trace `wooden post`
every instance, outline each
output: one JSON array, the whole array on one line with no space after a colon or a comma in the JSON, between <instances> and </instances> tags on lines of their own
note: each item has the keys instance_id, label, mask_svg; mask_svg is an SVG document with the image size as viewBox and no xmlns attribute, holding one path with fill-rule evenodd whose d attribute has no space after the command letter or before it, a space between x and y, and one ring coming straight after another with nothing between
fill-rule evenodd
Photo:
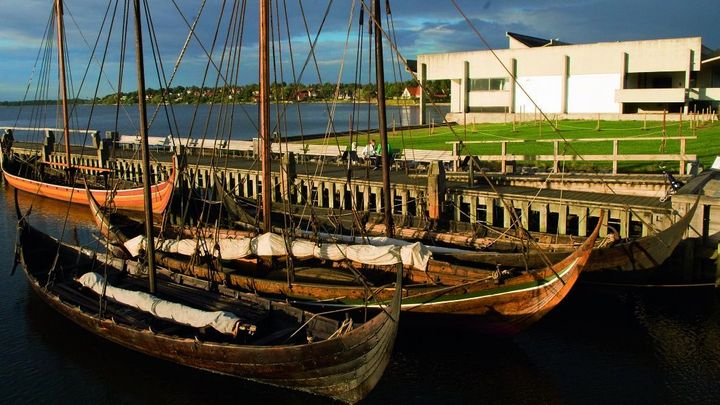
<instances>
[{"instance_id":1,"label":"wooden post","mask_svg":"<svg viewBox=\"0 0 720 405\"><path fill-rule=\"evenodd\" d=\"M685 173L686 160L685 162L686 146L686 139L681 137L680 142L680 153L681 157L680 162L679 174L683 175L687 173Z\"/></svg>"},{"instance_id":2,"label":"wooden post","mask_svg":"<svg viewBox=\"0 0 720 405\"><path fill-rule=\"evenodd\" d=\"M478 198L475 196L469 196L470 200L469 205L470 206L469 219L470 223L473 224L477 223L477 206Z\"/></svg>"},{"instance_id":3,"label":"wooden post","mask_svg":"<svg viewBox=\"0 0 720 405\"><path fill-rule=\"evenodd\" d=\"M696 126L694 122L694 118L695 117L691 118L691 120L692 136L695 137L696 135Z\"/></svg>"},{"instance_id":4,"label":"wooden post","mask_svg":"<svg viewBox=\"0 0 720 405\"><path fill-rule=\"evenodd\" d=\"M428 216L432 219L440 219L442 212L442 207L444 199L446 184L444 165L442 161L433 161L430 166L428 173L427 200L427 204Z\"/></svg>"},{"instance_id":5,"label":"wooden post","mask_svg":"<svg viewBox=\"0 0 720 405\"><path fill-rule=\"evenodd\" d=\"M548 205L546 204L542 204L541 207L540 211L539 226L539 232L547 232L548 207Z\"/></svg>"},{"instance_id":6,"label":"wooden post","mask_svg":"<svg viewBox=\"0 0 720 405\"><path fill-rule=\"evenodd\" d=\"M292 187L296 178L296 160L293 152L288 152L283 155L281 163L281 169L280 176L282 197L284 201L291 201Z\"/></svg>"},{"instance_id":7,"label":"wooden post","mask_svg":"<svg viewBox=\"0 0 720 405\"><path fill-rule=\"evenodd\" d=\"M666 120L667 110L663 110L663 114L662 129L662 134L663 136L666 135Z\"/></svg>"},{"instance_id":8,"label":"wooden post","mask_svg":"<svg viewBox=\"0 0 720 405\"><path fill-rule=\"evenodd\" d=\"M644 114L643 129L644 131L647 130L647 113Z\"/></svg>"},{"instance_id":9,"label":"wooden post","mask_svg":"<svg viewBox=\"0 0 720 405\"><path fill-rule=\"evenodd\" d=\"M452 145L453 167L453 171L455 172L459 171L460 163L460 143L455 141Z\"/></svg>"},{"instance_id":10,"label":"wooden post","mask_svg":"<svg viewBox=\"0 0 720 405\"><path fill-rule=\"evenodd\" d=\"M555 140L553 143L554 156L553 165L553 170L556 174L559 170L559 141Z\"/></svg>"},{"instance_id":11,"label":"wooden post","mask_svg":"<svg viewBox=\"0 0 720 405\"><path fill-rule=\"evenodd\" d=\"M567 216L568 206L560 204L558 211L558 216L557 233L561 235L567 235Z\"/></svg>"},{"instance_id":12,"label":"wooden post","mask_svg":"<svg viewBox=\"0 0 720 405\"><path fill-rule=\"evenodd\" d=\"M468 164L468 185L469 189L474 187L474 168L475 164L473 155L472 157L471 155Z\"/></svg>"},{"instance_id":13,"label":"wooden post","mask_svg":"<svg viewBox=\"0 0 720 405\"><path fill-rule=\"evenodd\" d=\"M464 112L463 115L463 133L464 141L467 141L467 129L468 125L467 118L467 112Z\"/></svg>"},{"instance_id":14,"label":"wooden post","mask_svg":"<svg viewBox=\"0 0 720 405\"><path fill-rule=\"evenodd\" d=\"M597 122L596 126L595 131L601 131L600 116L601 115L597 114Z\"/></svg>"},{"instance_id":15,"label":"wooden post","mask_svg":"<svg viewBox=\"0 0 720 405\"><path fill-rule=\"evenodd\" d=\"M506 174L507 156L506 157L507 151L507 142L502 140L501 145L501 173Z\"/></svg>"},{"instance_id":16,"label":"wooden post","mask_svg":"<svg viewBox=\"0 0 720 405\"><path fill-rule=\"evenodd\" d=\"M619 141L620 140L617 139L613 140L613 173L615 176L618 172L618 163L619 145Z\"/></svg>"},{"instance_id":17,"label":"wooden post","mask_svg":"<svg viewBox=\"0 0 720 405\"><path fill-rule=\"evenodd\" d=\"M683 114L681 111L679 114L679 121L678 132L678 136L682 136L683 124Z\"/></svg>"}]
</instances>

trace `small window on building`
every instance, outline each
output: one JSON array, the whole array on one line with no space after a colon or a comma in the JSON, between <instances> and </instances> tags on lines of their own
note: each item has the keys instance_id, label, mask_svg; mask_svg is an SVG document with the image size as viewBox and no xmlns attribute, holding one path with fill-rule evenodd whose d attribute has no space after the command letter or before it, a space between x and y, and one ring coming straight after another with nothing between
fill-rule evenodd
<instances>
[{"instance_id":1,"label":"small window on building","mask_svg":"<svg viewBox=\"0 0 720 405\"><path fill-rule=\"evenodd\" d=\"M491 78L490 81L489 86L490 90L505 90L506 84L506 79L504 78Z\"/></svg>"},{"instance_id":2,"label":"small window on building","mask_svg":"<svg viewBox=\"0 0 720 405\"><path fill-rule=\"evenodd\" d=\"M507 82L507 78L483 78L479 79L469 79L469 91L491 91L506 90Z\"/></svg>"},{"instance_id":3,"label":"small window on building","mask_svg":"<svg viewBox=\"0 0 720 405\"><path fill-rule=\"evenodd\" d=\"M469 82L469 91L485 91L489 90L489 80L487 79L470 79Z\"/></svg>"}]
</instances>

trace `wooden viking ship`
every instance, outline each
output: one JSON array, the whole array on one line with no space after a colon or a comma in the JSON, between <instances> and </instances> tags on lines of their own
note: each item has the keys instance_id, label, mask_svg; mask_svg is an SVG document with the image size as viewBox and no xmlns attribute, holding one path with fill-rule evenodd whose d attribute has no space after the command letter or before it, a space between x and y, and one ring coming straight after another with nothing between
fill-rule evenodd
<instances>
[{"instance_id":1,"label":"wooden viking ship","mask_svg":"<svg viewBox=\"0 0 720 405\"><path fill-rule=\"evenodd\" d=\"M530 270L510 269L493 265L468 266L430 259L423 270L406 266L403 291L402 310L418 319L440 316L449 319L469 318L467 322L473 324L473 329L496 335L512 335L526 328L556 306L569 293L580 273L587 264L600 228L599 223L593 233L579 248L548 266ZM348 260L341 260L328 267L326 260L298 257L279 257L279 260L293 260L293 271L289 274L286 268L261 272L256 265L261 258L253 256L240 260L221 260L222 252L215 258L192 257L157 250L155 256L157 263L180 274L190 275L233 288L292 301L316 308L363 306L373 299L388 302L395 291L385 286L391 281L388 276L388 266L370 266ZM91 204L91 211L100 231L115 247L112 251L132 256L125 247L143 225L125 215L103 209L97 204ZM358 271L363 277L363 282L358 281Z\"/></svg>"},{"instance_id":2,"label":"wooden viking ship","mask_svg":"<svg viewBox=\"0 0 720 405\"><path fill-rule=\"evenodd\" d=\"M63 243L30 226L26 215L22 217L16 200L19 222L16 264L21 264L34 291L51 307L85 329L103 338L139 352L187 366L324 396L350 403L363 399L380 379L389 361L398 328L400 310L402 271L396 271L392 296L371 319L359 325L350 316L340 323L324 316L308 313L283 303L269 301L220 286L211 286L199 279L170 272L156 265L153 242L153 202L150 182L142 41L140 0L134 0L136 34L139 108L143 179L143 203L145 208L146 262L116 259L98 252ZM267 28L269 17L268 0L260 1L261 27ZM267 67L268 33L261 36L262 59ZM89 189L83 194L86 201L96 203L95 195ZM56 0L56 10L62 15L62 0ZM363 308L358 319L363 320L368 312Z\"/></svg>"},{"instance_id":3,"label":"wooden viking ship","mask_svg":"<svg viewBox=\"0 0 720 405\"><path fill-rule=\"evenodd\" d=\"M86 205L90 204L84 187L80 184L76 186L63 185L63 184L30 179L17 174L19 170L13 170L14 165L9 163L7 156L3 161L3 176L6 182L14 188L31 194L56 200ZM130 188L104 189L94 188L90 190L94 198L100 203L126 210L141 211L145 210L143 187ZM168 206L172 198L176 175L176 165L174 160L168 179L152 186L153 213L162 214Z\"/></svg>"},{"instance_id":4,"label":"wooden viking ship","mask_svg":"<svg viewBox=\"0 0 720 405\"><path fill-rule=\"evenodd\" d=\"M421 229L410 224L403 226L403 219L396 215L395 221L394 238L409 241L419 241L427 245L451 248L435 253L435 257L470 264L498 265L504 267L539 268L563 259L585 241L585 237L544 234L536 232L527 232L525 238L515 236L516 230L492 228L492 236L480 236L471 231L449 231ZM635 238L598 238L595 245L589 262L583 270L585 274L593 272L614 271L628 272L655 269L665 262L683 239L697 208L696 203L670 226L653 234ZM382 215L367 213L354 213L349 210L332 209L332 225L324 220L328 214L329 209L313 207L315 225L321 229L338 229L338 225L349 234L365 233L370 243L386 243L382 237L385 233ZM225 189L217 178L215 187L228 213L237 221L254 228L256 223L247 220L253 218L253 203L251 199L235 197ZM303 206L293 206L290 211L295 220L304 224L310 220ZM344 238L339 235L325 234L328 240ZM358 229L358 222L363 224L362 229Z\"/></svg>"},{"instance_id":5,"label":"wooden viking ship","mask_svg":"<svg viewBox=\"0 0 720 405\"><path fill-rule=\"evenodd\" d=\"M84 329L112 342L148 355L191 367L333 398L345 402L354 403L365 397L380 379L389 361L398 328L401 293L400 283L396 285L386 306L366 322L359 324L339 323L329 318L312 314L283 303L264 300L254 295L221 288L219 292L210 292L204 289L207 283L191 277L179 277L158 267L157 298L209 312L224 311L235 315L238 319L236 335L218 332L205 325L193 326L156 316L102 294L103 289L112 286L133 292L147 292L147 277L130 274L122 269L141 267L137 262L110 259L96 252L62 243L30 226L24 217L20 222L19 232L18 257L33 290L52 308ZM102 284L99 293L77 282L85 273L106 274L107 285ZM397 283L402 280L398 271Z\"/></svg>"}]
</instances>

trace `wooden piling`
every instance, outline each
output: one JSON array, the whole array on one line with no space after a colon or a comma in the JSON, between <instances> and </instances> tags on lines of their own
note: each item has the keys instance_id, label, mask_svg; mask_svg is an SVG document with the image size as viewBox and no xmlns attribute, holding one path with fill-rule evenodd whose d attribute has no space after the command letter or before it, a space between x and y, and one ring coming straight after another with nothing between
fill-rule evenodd
<instances>
[{"instance_id":1,"label":"wooden piling","mask_svg":"<svg viewBox=\"0 0 720 405\"><path fill-rule=\"evenodd\" d=\"M446 177L443 161L435 161L431 163L428 173L428 178L427 195L426 195L428 215L430 219L440 219L443 211L442 207L444 199L446 187Z\"/></svg>"},{"instance_id":2,"label":"wooden piling","mask_svg":"<svg viewBox=\"0 0 720 405\"><path fill-rule=\"evenodd\" d=\"M681 136L682 136L683 124L683 115L682 110L679 114L679 118L678 135Z\"/></svg>"}]
</instances>

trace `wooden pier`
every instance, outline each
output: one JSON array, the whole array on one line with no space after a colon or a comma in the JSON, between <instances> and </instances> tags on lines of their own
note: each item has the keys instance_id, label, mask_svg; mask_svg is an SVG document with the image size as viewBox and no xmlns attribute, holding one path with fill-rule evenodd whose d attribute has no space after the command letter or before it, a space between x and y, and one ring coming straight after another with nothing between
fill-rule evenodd
<instances>
[{"instance_id":1,"label":"wooden pier","mask_svg":"<svg viewBox=\"0 0 720 405\"><path fill-rule=\"evenodd\" d=\"M622 236L643 236L665 228L687 209L685 202L674 208L670 201L660 202L666 188L661 177L652 175L618 176L606 175L602 182L596 176L543 174L514 176L497 173L486 175L492 186L475 175L475 181L469 181L470 174L463 172L446 172L440 161L429 163L429 170L414 175L395 169L391 174L393 187L390 191L393 214L411 217L453 219L458 222L475 223L504 227L510 226L511 216L506 207L512 207L529 230L570 235L585 236L595 226L600 209L610 210L605 221ZM383 212L383 190L380 171L373 171L371 165L354 165L349 172L347 164L322 155L306 156L283 175L280 153L273 162L272 199L277 202L288 200L293 203L336 209L350 209L354 206L359 211ZM73 164L84 167L81 171L88 173L110 168L125 180L139 182L142 174L137 150L119 145L116 138L111 134L102 139L95 134L92 147L73 146L72 151ZM239 196L257 198L262 186L258 164L251 150L215 158L215 167L220 167L219 174L233 193ZM211 148L182 148L188 170L182 179L188 187L209 187L213 185ZM53 134L50 130L44 144L16 142L12 149L25 157L36 156L52 165L65 165L65 155L56 151ZM155 149L152 178L157 182L166 178L173 152L159 144ZM701 214L710 215L712 210L701 210ZM603 235L608 233L608 227L603 227Z\"/></svg>"}]
</instances>

